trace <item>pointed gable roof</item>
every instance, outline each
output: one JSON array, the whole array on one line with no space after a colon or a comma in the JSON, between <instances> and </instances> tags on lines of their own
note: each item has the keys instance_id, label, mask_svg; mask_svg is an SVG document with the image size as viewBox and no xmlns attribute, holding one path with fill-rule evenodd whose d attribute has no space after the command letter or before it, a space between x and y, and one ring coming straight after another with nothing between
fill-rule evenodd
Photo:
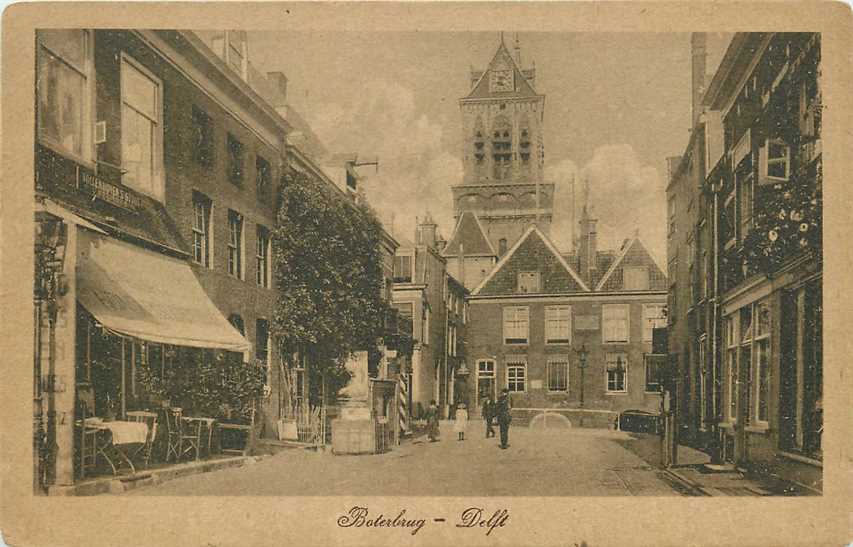
<instances>
[{"instance_id":1,"label":"pointed gable roof","mask_svg":"<svg viewBox=\"0 0 853 547\"><path fill-rule=\"evenodd\" d=\"M487 69L483 72L471 91L464 99L503 98L535 97L539 96L520 68L517 64L501 39L497 50L489 64ZM514 91L493 92L490 88L491 73L495 70L502 70L505 68L513 71L514 77Z\"/></svg>"},{"instance_id":2,"label":"pointed gable roof","mask_svg":"<svg viewBox=\"0 0 853 547\"><path fill-rule=\"evenodd\" d=\"M595 287L595 291L616 291L623 290L623 268L630 266L644 266L648 268L649 274L649 290L667 290L666 277L640 240L635 236L624 244L619 254L612 262L608 270L601 278Z\"/></svg>"},{"instance_id":3,"label":"pointed gable roof","mask_svg":"<svg viewBox=\"0 0 853 547\"><path fill-rule=\"evenodd\" d=\"M517 273L535 271L540 273L540 290L538 294L561 294L575 292L589 292L590 289L566 261L551 241L535 225L531 225L502 258L483 281L472 291L472 295L500 295L517 294Z\"/></svg>"},{"instance_id":4,"label":"pointed gable roof","mask_svg":"<svg viewBox=\"0 0 853 547\"><path fill-rule=\"evenodd\" d=\"M460 216L453 233L449 241L442 252L442 256L459 256L460 252L460 243L465 256L488 256L493 257L497 255L482 226L478 218L474 212L468 211L464 211Z\"/></svg>"}]
</instances>

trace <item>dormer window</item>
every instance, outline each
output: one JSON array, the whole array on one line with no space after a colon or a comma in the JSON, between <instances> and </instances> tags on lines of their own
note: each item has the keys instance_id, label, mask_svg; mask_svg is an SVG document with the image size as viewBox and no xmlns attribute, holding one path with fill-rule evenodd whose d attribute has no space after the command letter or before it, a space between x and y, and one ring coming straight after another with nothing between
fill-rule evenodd
<instances>
[{"instance_id":1,"label":"dormer window","mask_svg":"<svg viewBox=\"0 0 853 547\"><path fill-rule=\"evenodd\" d=\"M539 272L522 272L518 274L518 293L538 293L540 290L540 276Z\"/></svg>"}]
</instances>

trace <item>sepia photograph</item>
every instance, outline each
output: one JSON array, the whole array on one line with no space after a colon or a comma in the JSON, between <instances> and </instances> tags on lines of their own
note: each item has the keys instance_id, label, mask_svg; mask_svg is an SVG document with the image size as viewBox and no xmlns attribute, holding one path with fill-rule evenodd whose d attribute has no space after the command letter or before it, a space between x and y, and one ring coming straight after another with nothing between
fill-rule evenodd
<instances>
[{"instance_id":1,"label":"sepia photograph","mask_svg":"<svg viewBox=\"0 0 853 547\"><path fill-rule=\"evenodd\" d=\"M227 500L279 499L295 507L323 497L327 514L314 513L326 544L348 544L347 534L377 534L376 544L427 536L437 545L528 531L510 504L538 497L541 504L626 498L614 514L629 519L634 496L649 500L642 511L696 500L692 507L770 507L769 498L824 499L824 203L822 138L827 92L821 27L719 27L540 29L507 16L490 25L361 29L238 24L219 18L163 25L116 19L116 24L36 23L32 30L28 115L31 180L3 193L26 193L28 263L32 292L25 345L32 369L32 427L15 426L33 449L18 469L30 479L33 504L64 497L63 505L106 499L126 507L220 505ZM526 545L670 544L662 531L632 542L549 534ZM201 536L195 520L192 545L231 545L234 539ZM707 544L754 544L725 535ZM433 498L460 499L443 511ZM274 540L244 537L245 544L276 544ZM851 458L837 446L832 461Z\"/></svg>"}]
</instances>

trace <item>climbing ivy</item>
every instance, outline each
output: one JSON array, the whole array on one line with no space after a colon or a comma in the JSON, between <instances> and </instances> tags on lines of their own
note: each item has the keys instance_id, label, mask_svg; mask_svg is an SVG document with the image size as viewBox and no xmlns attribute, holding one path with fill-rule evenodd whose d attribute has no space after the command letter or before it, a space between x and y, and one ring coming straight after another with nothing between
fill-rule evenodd
<instances>
[{"instance_id":1,"label":"climbing ivy","mask_svg":"<svg viewBox=\"0 0 853 547\"><path fill-rule=\"evenodd\" d=\"M300 349L310 355L312 374L321 373L326 380L329 393L333 394L349 379L343 364L347 357L359 350L376 351L376 339L382 335L383 318L387 312L387 305L381 297L384 286L381 248L382 228L374 213L362 199L354 202L343 196L323 181L292 169L282 179L276 226L273 233L273 259L274 277L279 296L274 316L273 331L283 342L286 355Z\"/></svg>"}]
</instances>

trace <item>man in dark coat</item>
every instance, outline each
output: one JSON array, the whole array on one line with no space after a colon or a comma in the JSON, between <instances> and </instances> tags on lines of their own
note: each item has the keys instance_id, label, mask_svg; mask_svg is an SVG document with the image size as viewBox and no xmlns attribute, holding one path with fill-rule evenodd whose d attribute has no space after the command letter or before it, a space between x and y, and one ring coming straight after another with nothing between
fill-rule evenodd
<instances>
[{"instance_id":1,"label":"man in dark coat","mask_svg":"<svg viewBox=\"0 0 853 547\"><path fill-rule=\"evenodd\" d=\"M500 430L500 448L504 449L508 447L508 432L511 421L511 404L508 389L504 388L497 402L496 414Z\"/></svg>"},{"instance_id":2,"label":"man in dark coat","mask_svg":"<svg viewBox=\"0 0 853 547\"><path fill-rule=\"evenodd\" d=\"M483 404L482 414L486 425L486 438L494 437L496 434L493 427L493 421L495 417L495 404L492 400L492 398L489 394L486 398Z\"/></svg>"}]
</instances>

